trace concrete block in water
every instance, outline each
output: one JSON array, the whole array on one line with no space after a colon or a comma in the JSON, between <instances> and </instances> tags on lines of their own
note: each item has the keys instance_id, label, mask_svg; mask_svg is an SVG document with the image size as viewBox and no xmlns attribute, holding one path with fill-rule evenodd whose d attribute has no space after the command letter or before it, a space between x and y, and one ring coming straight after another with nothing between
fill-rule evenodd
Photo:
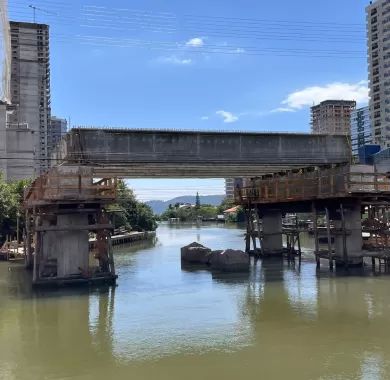
<instances>
[{"instance_id":1,"label":"concrete block in water","mask_svg":"<svg viewBox=\"0 0 390 380\"><path fill-rule=\"evenodd\" d=\"M194 242L187 246L181 248L181 260L184 262L195 264L203 264L207 265L209 263L211 255L212 250L198 243Z\"/></svg>"},{"instance_id":2,"label":"concrete block in water","mask_svg":"<svg viewBox=\"0 0 390 380\"><path fill-rule=\"evenodd\" d=\"M238 250L233 250L230 249L222 251L213 251L211 258L211 267L213 270L217 270L225 272L248 272L250 267L250 259L249 255L242 251Z\"/></svg>"}]
</instances>

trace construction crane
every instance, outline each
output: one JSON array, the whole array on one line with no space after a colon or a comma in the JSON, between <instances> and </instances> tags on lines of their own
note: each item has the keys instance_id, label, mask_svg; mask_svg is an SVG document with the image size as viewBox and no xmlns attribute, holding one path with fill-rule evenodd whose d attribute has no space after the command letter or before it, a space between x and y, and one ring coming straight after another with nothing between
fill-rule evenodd
<instances>
[{"instance_id":1,"label":"construction crane","mask_svg":"<svg viewBox=\"0 0 390 380\"><path fill-rule=\"evenodd\" d=\"M36 11L38 11L51 15L57 15L57 13L51 12L41 8L37 7L33 5L31 5L27 6L33 10L33 22L36 23Z\"/></svg>"}]
</instances>

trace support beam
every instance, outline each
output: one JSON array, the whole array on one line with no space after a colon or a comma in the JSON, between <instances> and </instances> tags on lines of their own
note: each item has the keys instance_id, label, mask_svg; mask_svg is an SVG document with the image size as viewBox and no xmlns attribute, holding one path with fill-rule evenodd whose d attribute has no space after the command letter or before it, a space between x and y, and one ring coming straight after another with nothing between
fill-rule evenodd
<instances>
[{"instance_id":1,"label":"support beam","mask_svg":"<svg viewBox=\"0 0 390 380\"><path fill-rule=\"evenodd\" d=\"M325 208L326 217L327 237L328 248L328 252L329 266L330 270L333 270L333 261L332 242L331 232L330 221L330 215L328 207Z\"/></svg>"},{"instance_id":2,"label":"support beam","mask_svg":"<svg viewBox=\"0 0 390 380\"><path fill-rule=\"evenodd\" d=\"M318 235L318 213L317 208L315 202L312 203L313 224L314 240L315 244L314 255L315 253L316 263L317 269L321 268L320 267L319 244Z\"/></svg>"}]
</instances>

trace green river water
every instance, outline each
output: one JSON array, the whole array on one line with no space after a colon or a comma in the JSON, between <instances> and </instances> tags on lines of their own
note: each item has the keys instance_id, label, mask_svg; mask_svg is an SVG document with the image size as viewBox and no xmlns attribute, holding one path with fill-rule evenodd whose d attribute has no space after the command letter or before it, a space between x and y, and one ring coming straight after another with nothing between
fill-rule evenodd
<instances>
[{"instance_id":1,"label":"green river water","mask_svg":"<svg viewBox=\"0 0 390 380\"><path fill-rule=\"evenodd\" d=\"M223 379L227 380L254 379L390 379L390 276L383 274L329 274L325 266L317 275L314 260L306 254L300 270L275 260L260 262L253 266L250 275L215 275L205 270L195 271L181 270L180 247L196 240L214 249L244 248L243 230L221 226L162 226L158 229L157 241L120 249L115 252L116 267L119 277L117 288L32 291L29 276L21 266L0 262L0 379L85 379L184 380ZM302 243L308 251L312 243L307 236Z\"/></svg>"}]
</instances>

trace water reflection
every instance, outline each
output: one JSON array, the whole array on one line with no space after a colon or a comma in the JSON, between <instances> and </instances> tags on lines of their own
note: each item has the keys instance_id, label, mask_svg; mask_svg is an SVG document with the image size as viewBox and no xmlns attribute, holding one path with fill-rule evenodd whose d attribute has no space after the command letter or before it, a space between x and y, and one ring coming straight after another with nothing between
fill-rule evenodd
<instances>
[{"instance_id":1,"label":"water reflection","mask_svg":"<svg viewBox=\"0 0 390 380\"><path fill-rule=\"evenodd\" d=\"M113 375L117 378L166 379L186 377L191 379L223 377L227 379L262 377L269 379L383 379L390 377L390 344L388 329L390 318L390 304L388 300L388 277L353 277L316 275L315 263L307 260L299 270L278 259L254 263L249 274L219 274L206 271L181 271L179 247L200 237L200 242L215 249L227 244L234 249L242 245L242 231L210 226L200 231L193 227L160 229L158 241L146 243L138 247L125 247L115 252L120 279L117 288L83 290L78 289L32 292L24 269L0 263L0 379L86 378L103 379Z\"/></svg>"}]
</instances>

